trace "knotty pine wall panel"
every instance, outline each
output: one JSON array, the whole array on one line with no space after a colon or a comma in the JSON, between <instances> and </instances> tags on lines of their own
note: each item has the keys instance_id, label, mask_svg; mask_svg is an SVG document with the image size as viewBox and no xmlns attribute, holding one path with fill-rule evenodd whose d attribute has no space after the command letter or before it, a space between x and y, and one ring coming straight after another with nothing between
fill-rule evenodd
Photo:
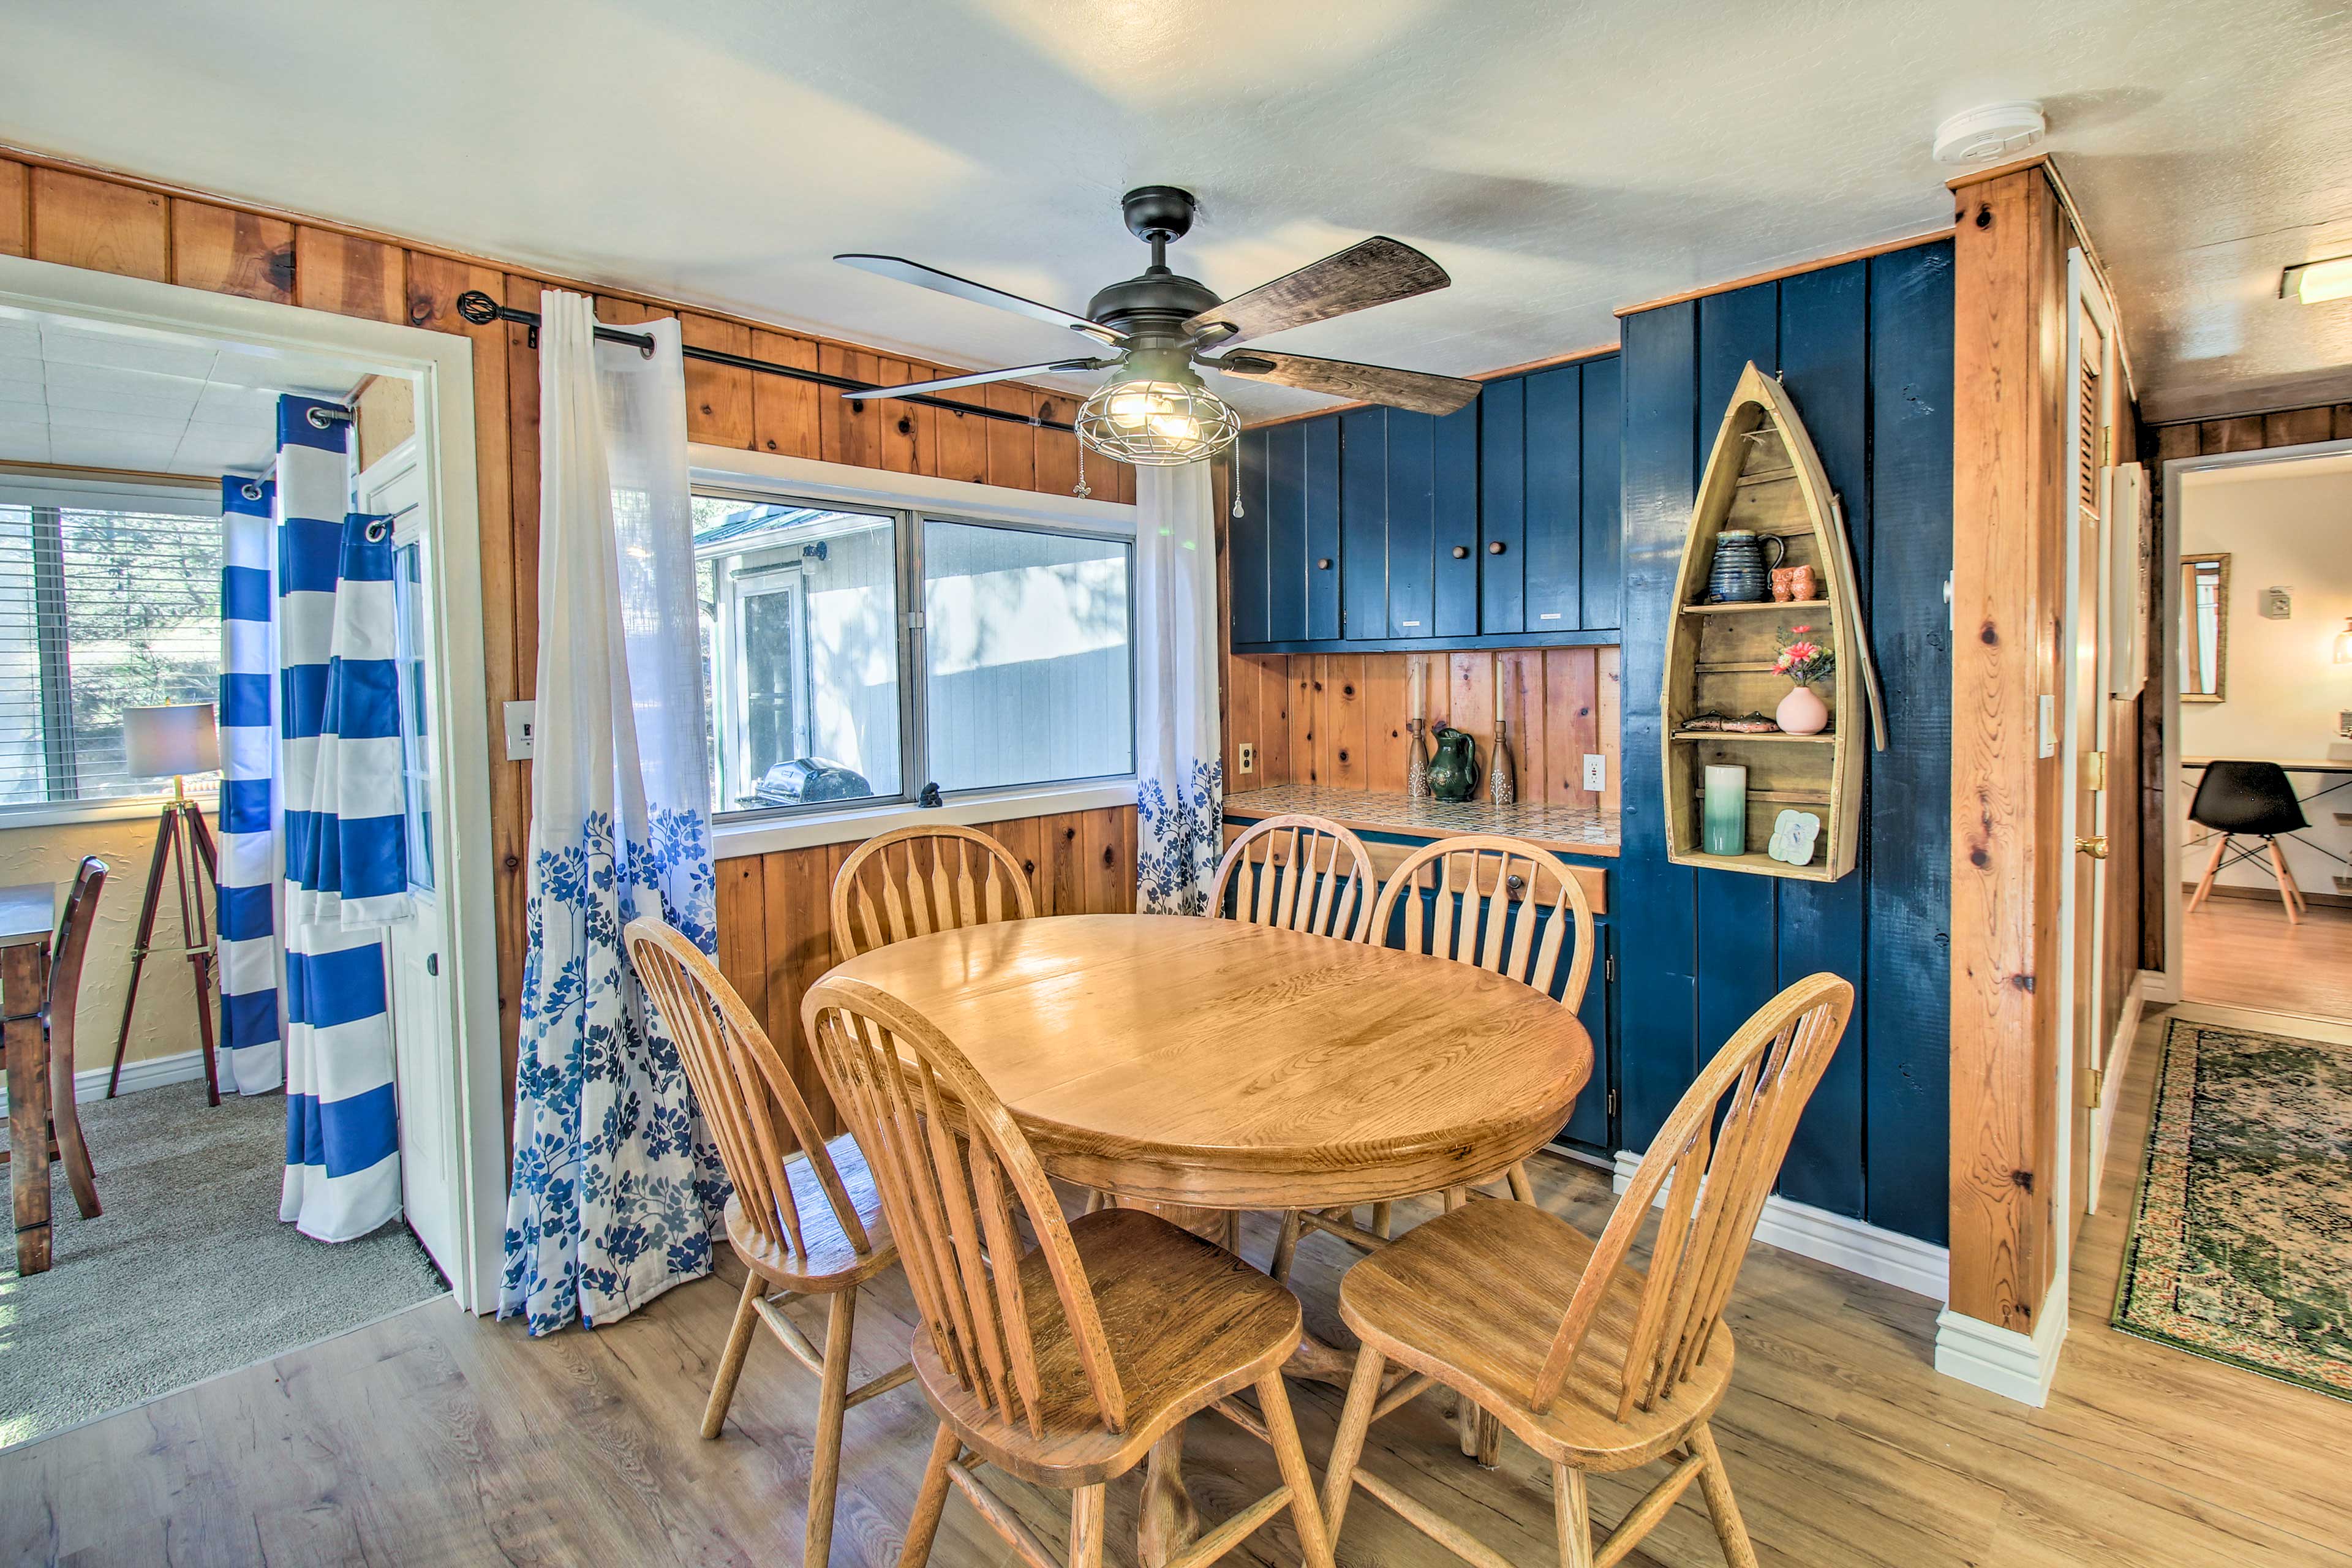
<instances>
[{"instance_id":1,"label":"knotty pine wall panel","mask_svg":"<svg viewBox=\"0 0 2352 1568\"><path fill-rule=\"evenodd\" d=\"M456 316L455 298L472 288L534 311L550 283L595 294L600 319L616 325L678 314L686 342L868 379L912 380L955 374L955 368L915 362L622 290L597 289L509 268L488 259L133 176L97 172L33 154L0 153L0 253L467 335L473 342L488 728L503 733L502 703L534 695L538 653L539 357L525 328L499 323L475 328ZM688 419L690 438L708 444L1066 494L1076 480L1078 454L1069 432L964 417L908 405L844 399L815 384L688 362ZM721 861L722 964L802 1069L796 1016L799 994L832 961L826 899L844 846ZM1129 807L997 825L1030 866L1044 905L1060 910L1132 908L1135 815ZM529 763L499 761L494 749L490 777L500 1030L510 1102L522 959L530 782ZM990 389L1024 415L1066 419L1075 405L1069 395L1008 386ZM1096 458L1087 476L1097 498L1133 501L1133 469Z\"/></svg>"},{"instance_id":2,"label":"knotty pine wall panel","mask_svg":"<svg viewBox=\"0 0 2352 1568\"><path fill-rule=\"evenodd\" d=\"M1475 736L1482 779L1493 749L1495 679L1501 672L1517 795L1522 800L1615 811L1619 801L1619 648L1606 646L1539 649L1227 656L1225 763L1229 793L1297 783L1376 793L1402 793L1405 782L1411 680L1423 670L1429 735L1448 722ZM1593 752L1605 756L1608 788L1595 793L1582 786L1583 756ZM1255 742L1257 765L1246 775L1240 771L1239 745Z\"/></svg>"}]
</instances>

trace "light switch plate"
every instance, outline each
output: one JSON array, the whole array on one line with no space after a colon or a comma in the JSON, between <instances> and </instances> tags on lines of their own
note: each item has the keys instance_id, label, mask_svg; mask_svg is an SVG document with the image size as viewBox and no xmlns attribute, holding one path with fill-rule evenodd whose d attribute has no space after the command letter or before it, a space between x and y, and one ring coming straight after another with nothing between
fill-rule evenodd
<instances>
[{"instance_id":1,"label":"light switch plate","mask_svg":"<svg viewBox=\"0 0 2352 1568\"><path fill-rule=\"evenodd\" d=\"M509 761L530 761L534 753L535 703L528 700L507 701L502 707L506 734L506 759Z\"/></svg>"},{"instance_id":2,"label":"light switch plate","mask_svg":"<svg viewBox=\"0 0 2352 1568\"><path fill-rule=\"evenodd\" d=\"M2273 586L2262 590L2259 599L2258 612L2263 618L2284 620L2292 618L2292 589L2284 586Z\"/></svg>"},{"instance_id":3,"label":"light switch plate","mask_svg":"<svg viewBox=\"0 0 2352 1568\"><path fill-rule=\"evenodd\" d=\"M1255 749L1254 742L1243 742L1238 744L1238 770L1240 774L1246 775L1255 773Z\"/></svg>"},{"instance_id":4,"label":"light switch plate","mask_svg":"<svg viewBox=\"0 0 2352 1568\"><path fill-rule=\"evenodd\" d=\"M1606 759L1604 754L1586 753L1583 757L1583 788L1590 792L1601 792L1606 790Z\"/></svg>"},{"instance_id":5,"label":"light switch plate","mask_svg":"<svg viewBox=\"0 0 2352 1568\"><path fill-rule=\"evenodd\" d=\"M2058 745L2055 698L2049 694L2042 694L2038 700L2039 724L2039 757L2044 759L2054 757Z\"/></svg>"}]
</instances>

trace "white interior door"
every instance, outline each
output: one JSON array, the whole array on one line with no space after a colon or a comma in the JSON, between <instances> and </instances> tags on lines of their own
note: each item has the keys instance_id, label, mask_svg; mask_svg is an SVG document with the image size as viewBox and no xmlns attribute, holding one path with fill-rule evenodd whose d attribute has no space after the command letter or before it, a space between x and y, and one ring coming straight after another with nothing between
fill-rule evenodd
<instances>
[{"instance_id":1,"label":"white interior door","mask_svg":"<svg viewBox=\"0 0 2352 1568\"><path fill-rule=\"evenodd\" d=\"M466 1234L455 1082L458 1058L450 1033L450 998L445 994L447 909L439 893L437 827L441 792L435 763L438 716L433 710L432 528L422 466L412 442L382 458L361 477L358 500L363 511L394 515L394 595L397 615L404 832L414 919L390 926L386 948L404 1206L409 1225L446 1275L457 1279Z\"/></svg>"}]
</instances>

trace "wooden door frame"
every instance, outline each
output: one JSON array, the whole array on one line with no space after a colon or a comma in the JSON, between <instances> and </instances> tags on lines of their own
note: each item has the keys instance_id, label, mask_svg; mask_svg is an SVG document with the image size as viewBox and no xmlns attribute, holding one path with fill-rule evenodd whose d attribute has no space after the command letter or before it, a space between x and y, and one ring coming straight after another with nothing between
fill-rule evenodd
<instances>
[{"instance_id":1,"label":"wooden door frame","mask_svg":"<svg viewBox=\"0 0 2352 1568\"><path fill-rule=\"evenodd\" d=\"M2060 619L2061 777L2059 848L2069 868L2060 879L2056 1076L2053 1087L2058 1115L2053 1177L2061 1223L2053 1238L2059 1278L2070 1268L2074 1230L2096 1185L2096 1171L2087 1171L2084 1192L2074 1190L2076 1142L2092 1145L2087 1118L2097 1107L2084 1105L2077 1068L2086 1053L2103 1047L2105 900L2115 896L2102 864L2090 867L2093 901L2088 973L2078 963L2083 942L2076 893L2081 879L2078 842L2095 829L2103 835L2112 819L2111 791L2100 785L2099 821L2086 826L2080 819L2084 752L2109 752L2113 732L2108 674L2111 607L2107 602L2112 503L2105 478L2094 479L2100 516L2099 535L2089 552L2102 581L2090 586L2094 625L2086 631L2077 624L2085 589L2079 579L2086 553L2077 535L2083 444L2078 399L2070 395L2065 487L2064 580ZM2086 309L2103 333L2101 394L2106 430L2116 431L2117 365L2114 304L2078 247L2069 251L2067 265L2065 373L2071 388L2081 373L2082 316ZM2092 735L2082 735L2081 639L2092 637ZM2086 1006L2094 1043L2081 1039L2081 1016ZM2101 466L2103 473L2115 466L2112 447Z\"/></svg>"},{"instance_id":2,"label":"wooden door frame","mask_svg":"<svg viewBox=\"0 0 2352 1568\"><path fill-rule=\"evenodd\" d=\"M472 340L468 337L46 262L0 256L0 306L343 361L358 371L404 377L415 384L417 422L436 526L436 699L444 714L483 713L488 702L484 650L479 639L451 633L482 625ZM467 1197L463 1251L452 1287L459 1305L475 1311L495 1310L502 1263L507 1185L505 1098L500 1058L488 736L482 725L446 723L437 739L446 814L449 1034L462 1056L448 1081L450 1123L460 1130L458 1173Z\"/></svg>"},{"instance_id":3,"label":"wooden door frame","mask_svg":"<svg viewBox=\"0 0 2352 1568\"><path fill-rule=\"evenodd\" d=\"M2162 878L2161 898L2164 915L2163 968L2147 973L2150 1001L2176 1004L2183 999L2183 920L2186 903L2179 868L2186 843L2186 794L2174 788L2180 779L2180 607L2174 594L2182 552L2183 481L2191 473L2352 454L2352 438L2176 458L2162 462L2158 555L2153 569L2163 594L2162 642L2158 679L2161 681L2163 777L2162 858L2155 873Z\"/></svg>"}]
</instances>

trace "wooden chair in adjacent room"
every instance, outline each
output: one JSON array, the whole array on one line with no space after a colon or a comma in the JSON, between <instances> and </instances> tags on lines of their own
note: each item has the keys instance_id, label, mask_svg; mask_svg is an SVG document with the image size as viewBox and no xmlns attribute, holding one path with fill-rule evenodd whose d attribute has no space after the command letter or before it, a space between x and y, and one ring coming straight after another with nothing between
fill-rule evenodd
<instances>
[{"instance_id":1,"label":"wooden chair in adjacent room","mask_svg":"<svg viewBox=\"0 0 2352 1568\"><path fill-rule=\"evenodd\" d=\"M1179 1559L1188 1568L1219 1558L1277 1512L1288 1508L1310 1568L1332 1568L1332 1557L1281 1373L1303 1330L1297 1298L1232 1255L1150 1212L1111 1208L1066 1221L1044 1168L1001 1100L954 1043L914 1011L871 984L841 977L819 982L803 1001L805 1027L834 1099L869 1154L922 1320L912 1343L917 1376L940 1423L909 1523L899 1568L926 1564L951 1483L1032 1568L1055 1562L1048 1548L974 1473L985 1462L1032 1484L1072 1492L1067 1563L1074 1568L1100 1568L1105 1547L1105 1484L1142 1464L1154 1442L1197 1412L1214 1409L1272 1447L1283 1484L1210 1531ZM1256 1413L1233 1397L1255 1389ZM1016 1214L1036 1239L1024 1245Z\"/></svg>"},{"instance_id":2,"label":"wooden chair in adjacent room","mask_svg":"<svg viewBox=\"0 0 2352 1568\"><path fill-rule=\"evenodd\" d=\"M1229 889L1234 892L1234 921L1361 942L1369 930L1378 881L1369 852L1355 833L1338 823L1318 816L1295 814L1264 818L1241 832L1228 847L1217 870L1209 908L1213 915L1224 916Z\"/></svg>"},{"instance_id":3,"label":"wooden chair in adjacent room","mask_svg":"<svg viewBox=\"0 0 2352 1568\"><path fill-rule=\"evenodd\" d=\"M80 982L90 934L109 868L101 858L83 858L65 904L52 949L46 988L38 1016L47 1048L51 1100L50 1126L47 1131L50 1155L65 1166L79 1213L85 1220L99 1217L102 1212L93 1166L79 1119L76 1095L75 1025ZM10 1152L0 1150L0 1163L6 1163Z\"/></svg>"},{"instance_id":4,"label":"wooden chair in adjacent room","mask_svg":"<svg viewBox=\"0 0 2352 1568\"><path fill-rule=\"evenodd\" d=\"M904 1363L853 1389L848 1384L857 1287L898 1262L865 1153L848 1133L826 1142L780 1053L715 964L681 933L655 918L632 921L624 932L633 963L665 1026L677 1040L698 1107L735 1190L724 1211L727 1237L748 1273L702 1420L702 1437L719 1436L756 1327L762 1322L794 1359L818 1378L821 1389L808 1496L803 1563L820 1568L828 1561L845 1411L910 1380L913 1367ZM793 1299L821 1296L830 1300L822 1353L780 1309Z\"/></svg>"},{"instance_id":5,"label":"wooden chair in adjacent room","mask_svg":"<svg viewBox=\"0 0 2352 1568\"><path fill-rule=\"evenodd\" d=\"M842 960L892 943L937 931L1036 917L1035 899L1024 866L1002 843L972 828L942 824L897 830L864 842L845 859L834 881L831 902L832 931Z\"/></svg>"},{"instance_id":6,"label":"wooden chair in adjacent room","mask_svg":"<svg viewBox=\"0 0 2352 1568\"><path fill-rule=\"evenodd\" d=\"M2191 913L2200 907L2210 892L2219 871L2264 856L2276 881L2288 924L2295 925L2308 907L2276 840L2309 826L2288 773L2273 761L2216 759L2206 766L2189 809L2189 820L2212 834L2214 848L2187 908ZM2235 848L2233 838L2242 836L2260 840L2259 848Z\"/></svg>"},{"instance_id":7,"label":"wooden chair in adjacent room","mask_svg":"<svg viewBox=\"0 0 2352 1568\"><path fill-rule=\"evenodd\" d=\"M1370 1424L1435 1384L1491 1413L1550 1464L1562 1568L1589 1568L1621 1561L1696 1480L1727 1561L1741 1568L1757 1563L1708 1422L1728 1388L1735 1352L1724 1310L1800 1116L1842 1037L1854 1000L1851 984L1824 973L1799 981L1763 1006L1714 1058L1666 1121L1597 1241L1532 1204L1472 1204L1429 1222L1352 1268L1341 1281L1341 1318L1363 1341L1326 1477L1325 1513L1336 1540L1359 1487L1477 1568L1507 1568L1507 1558L1360 1462ZM1663 1460L1673 1467L1596 1548L1588 1502L1587 1475L1628 1470ZM1629 1252L1662 1193L1664 1199L1646 1273L1629 1265ZM1383 1374L1392 1362L1407 1375L1383 1392Z\"/></svg>"},{"instance_id":8,"label":"wooden chair in adjacent room","mask_svg":"<svg viewBox=\"0 0 2352 1568\"><path fill-rule=\"evenodd\" d=\"M1387 880L1371 914L1366 939L1379 944L1390 942L1399 905L1403 905L1402 949L1475 965L1550 994L1558 984L1561 1003L1572 1016L1581 1005L1593 966L1594 931L1590 899L1568 863L1548 850L1506 836L1468 835L1434 841L1409 854ZM1286 1279L1300 1229L1318 1228L1366 1250L1390 1239L1388 1205L1377 1205L1369 1231L1357 1226L1346 1212L1286 1215L1273 1266L1276 1277ZM1502 1173L1516 1198L1532 1202L1531 1182L1521 1163ZM1486 918L1497 893L1517 913L1503 919ZM1449 1209L1465 1200L1465 1189L1446 1194ZM1423 889L1420 878L1433 866L1433 887ZM1559 974L1562 956L1569 958L1565 981Z\"/></svg>"}]
</instances>

